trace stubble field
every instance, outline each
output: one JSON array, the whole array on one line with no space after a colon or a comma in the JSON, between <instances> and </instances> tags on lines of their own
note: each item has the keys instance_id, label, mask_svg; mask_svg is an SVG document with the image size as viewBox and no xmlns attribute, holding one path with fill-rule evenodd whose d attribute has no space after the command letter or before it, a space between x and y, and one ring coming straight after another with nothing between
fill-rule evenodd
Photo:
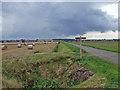
<instances>
[{"instance_id":1,"label":"stubble field","mask_svg":"<svg viewBox=\"0 0 120 90\"><path fill-rule=\"evenodd\" d=\"M23 44L22 43L22 47L20 48L17 47L17 43L13 43L15 44L4 44L2 45L7 45L7 49L6 50L2 50L2 57L3 59L9 57L23 56L28 55L32 55L36 53L42 53L40 54L44 53L48 53L52 52L52 51L55 47L57 44L58 43L51 43L45 44L47 43L43 44L45 43L36 43L36 45L32 47L34 48L30 50L28 50L28 46ZM27 43L28 45L32 45L32 43Z\"/></svg>"}]
</instances>

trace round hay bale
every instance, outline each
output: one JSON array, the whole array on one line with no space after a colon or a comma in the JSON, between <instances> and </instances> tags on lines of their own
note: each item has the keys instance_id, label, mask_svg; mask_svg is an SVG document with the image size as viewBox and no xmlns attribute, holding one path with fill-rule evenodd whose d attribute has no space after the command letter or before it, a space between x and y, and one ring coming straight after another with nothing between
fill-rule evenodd
<instances>
[{"instance_id":1,"label":"round hay bale","mask_svg":"<svg viewBox=\"0 0 120 90\"><path fill-rule=\"evenodd\" d=\"M25 47L27 44L28 43L24 43Z\"/></svg>"},{"instance_id":2,"label":"round hay bale","mask_svg":"<svg viewBox=\"0 0 120 90\"><path fill-rule=\"evenodd\" d=\"M7 46L5 45L6 50L7 48Z\"/></svg>"},{"instance_id":3,"label":"round hay bale","mask_svg":"<svg viewBox=\"0 0 120 90\"><path fill-rule=\"evenodd\" d=\"M35 43L33 43L33 46L35 46Z\"/></svg>"},{"instance_id":4,"label":"round hay bale","mask_svg":"<svg viewBox=\"0 0 120 90\"><path fill-rule=\"evenodd\" d=\"M7 46L6 45L2 45L1 48L2 50L6 50L7 48Z\"/></svg>"},{"instance_id":5,"label":"round hay bale","mask_svg":"<svg viewBox=\"0 0 120 90\"><path fill-rule=\"evenodd\" d=\"M44 44L47 44L45 41Z\"/></svg>"},{"instance_id":6,"label":"round hay bale","mask_svg":"<svg viewBox=\"0 0 120 90\"><path fill-rule=\"evenodd\" d=\"M20 44L18 44L17 47L20 48L23 46Z\"/></svg>"},{"instance_id":7,"label":"round hay bale","mask_svg":"<svg viewBox=\"0 0 120 90\"><path fill-rule=\"evenodd\" d=\"M33 45L28 45L28 49L33 49Z\"/></svg>"}]
</instances>

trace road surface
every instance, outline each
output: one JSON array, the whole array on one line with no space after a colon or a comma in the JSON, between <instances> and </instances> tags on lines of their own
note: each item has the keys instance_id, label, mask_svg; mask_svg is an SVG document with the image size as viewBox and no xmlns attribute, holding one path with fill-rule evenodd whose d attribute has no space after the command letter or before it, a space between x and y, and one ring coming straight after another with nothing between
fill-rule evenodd
<instances>
[{"instance_id":1,"label":"road surface","mask_svg":"<svg viewBox=\"0 0 120 90\"><path fill-rule=\"evenodd\" d=\"M118 53L108 51L97 49L90 47L82 46L82 49L86 50L86 51L91 53L92 54L96 56L100 56L99 57L104 59L105 60L116 63L117 65L118 63ZM72 43L68 43L75 46L80 47L80 46ZM120 55L119 54L119 56L120 56Z\"/></svg>"}]
</instances>

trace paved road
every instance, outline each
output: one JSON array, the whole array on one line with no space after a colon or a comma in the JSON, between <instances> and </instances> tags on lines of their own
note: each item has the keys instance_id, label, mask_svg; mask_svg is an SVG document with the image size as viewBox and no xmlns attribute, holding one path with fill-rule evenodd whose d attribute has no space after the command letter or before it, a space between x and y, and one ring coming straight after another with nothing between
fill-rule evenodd
<instances>
[{"instance_id":1,"label":"paved road","mask_svg":"<svg viewBox=\"0 0 120 90\"><path fill-rule=\"evenodd\" d=\"M108 51L97 49L90 47L82 46L82 48L88 52L89 52L94 55L99 56L99 57L104 59L105 60L113 62L117 64L118 64L118 53ZM78 47L80 46L72 43L69 43L70 44ZM120 55L119 54L119 56L120 56Z\"/></svg>"}]
</instances>

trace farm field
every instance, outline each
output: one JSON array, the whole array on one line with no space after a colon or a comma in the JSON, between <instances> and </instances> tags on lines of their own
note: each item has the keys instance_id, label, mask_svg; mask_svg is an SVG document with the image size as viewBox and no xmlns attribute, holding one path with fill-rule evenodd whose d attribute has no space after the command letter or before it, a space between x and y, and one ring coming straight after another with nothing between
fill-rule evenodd
<instances>
[{"instance_id":1,"label":"farm field","mask_svg":"<svg viewBox=\"0 0 120 90\"><path fill-rule=\"evenodd\" d=\"M83 54L83 60L79 60L79 48L69 44L62 42L58 43L60 44L50 44L36 45L34 49L42 52L34 54L34 51L31 51L27 50L26 46L19 49L23 49L22 50L18 52L18 47L14 46L10 48L14 48L16 47L17 50L16 50L11 49L8 53L7 50L3 50L3 56L4 56L2 61L3 83L3 88L117 88L118 86L118 67L115 65L106 61L102 60L102 59L92 55L84 50L82 50ZM26 53L26 55L24 55L20 52ZM13 57L8 56L10 53Z\"/></svg>"},{"instance_id":2,"label":"farm field","mask_svg":"<svg viewBox=\"0 0 120 90\"><path fill-rule=\"evenodd\" d=\"M84 46L87 46L99 49L110 51L115 52L119 52L120 54L120 50L117 48L119 47L118 44L119 46L118 41L85 41L81 44ZM74 44L79 44L79 42L78 42Z\"/></svg>"},{"instance_id":3,"label":"farm field","mask_svg":"<svg viewBox=\"0 0 120 90\"><path fill-rule=\"evenodd\" d=\"M23 47L19 48L17 47L17 43L11 43L13 44L9 43L8 44L4 44L2 45L7 45L8 49L2 51L2 58L12 57L19 56L30 55L31 53L31 55L35 53L38 53L36 52L43 54L41 53L45 53L48 52L46 53L53 52L50 50L54 49L57 43L50 43L46 44L42 43L36 43L36 44L33 48L32 50L28 50L28 46L26 45L27 46L23 45L21 46ZM31 43L26 43L29 44L33 44Z\"/></svg>"}]
</instances>

